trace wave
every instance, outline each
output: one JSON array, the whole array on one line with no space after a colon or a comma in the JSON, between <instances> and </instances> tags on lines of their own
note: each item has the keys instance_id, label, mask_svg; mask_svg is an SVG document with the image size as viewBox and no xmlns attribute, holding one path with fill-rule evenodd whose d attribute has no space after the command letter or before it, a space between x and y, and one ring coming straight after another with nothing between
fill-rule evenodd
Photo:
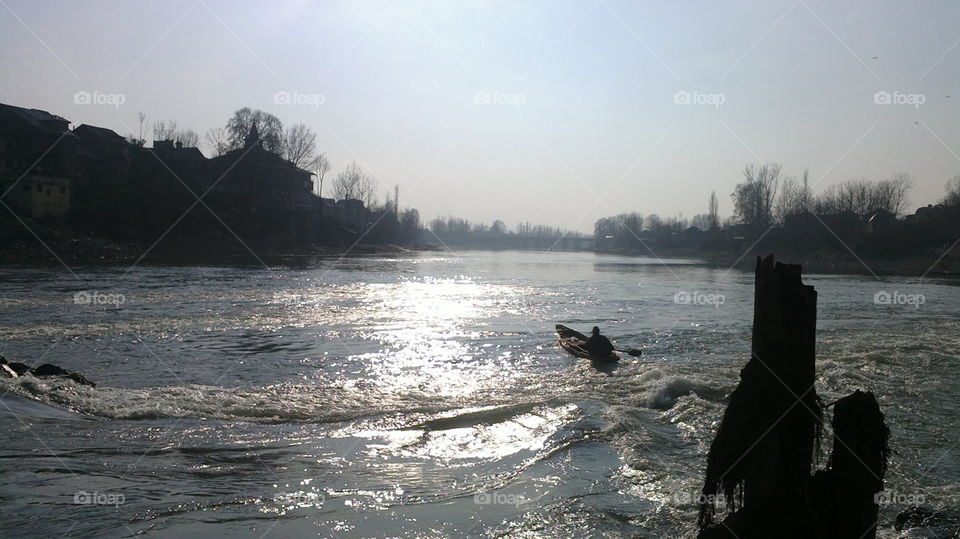
<instances>
[{"instance_id":1,"label":"wave","mask_svg":"<svg viewBox=\"0 0 960 539\"><path fill-rule=\"evenodd\" d=\"M679 375L669 375L658 369L652 369L639 377L639 382L645 390L642 394L642 402L645 407L658 410L667 410L673 407L679 398L688 395L695 395L708 400L722 400L725 396L726 390L708 383L692 379Z\"/></svg>"},{"instance_id":2,"label":"wave","mask_svg":"<svg viewBox=\"0 0 960 539\"><path fill-rule=\"evenodd\" d=\"M356 383L325 387L287 383L251 388L228 388L204 385L167 386L147 388L88 387L63 379L39 379L29 375L14 379L0 379L0 389L78 414L121 420L147 420L177 418L191 418L247 421L261 423L323 423L344 421L401 412L409 414L433 414L459 407L456 402L422 392L390 392Z\"/></svg>"}]
</instances>

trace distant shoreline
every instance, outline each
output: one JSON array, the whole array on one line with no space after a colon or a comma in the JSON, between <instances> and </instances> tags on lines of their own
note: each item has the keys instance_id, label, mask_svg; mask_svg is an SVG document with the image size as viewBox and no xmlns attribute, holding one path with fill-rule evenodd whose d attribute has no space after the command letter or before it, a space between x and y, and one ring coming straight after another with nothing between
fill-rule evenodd
<instances>
[{"instance_id":1,"label":"distant shoreline","mask_svg":"<svg viewBox=\"0 0 960 539\"><path fill-rule=\"evenodd\" d=\"M778 260L788 263L801 265L805 274L845 274L884 277L960 277L960 252L951 252L938 262L942 252L891 258L881 258L862 256L858 259L848 252L842 253L830 251L800 252L778 251L775 254ZM646 250L636 249L609 251L597 251L598 254L651 257L669 259L679 258L700 260L711 266L753 271L757 256L764 256L770 253L756 251L746 254L729 251L708 251L697 249L681 248L650 252Z\"/></svg>"},{"instance_id":2,"label":"distant shoreline","mask_svg":"<svg viewBox=\"0 0 960 539\"><path fill-rule=\"evenodd\" d=\"M241 244L234 236L202 240L168 237L156 245L140 242L124 242L78 234L60 227L36 226L35 231L43 243L23 227L5 226L0 232L0 267L74 267L139 265L254 266L272 265L309 266L316 260L337 257L439 251L433 246L403 246L388 244L324 245L287 245L265 242ZM943 253L932 252L901 257L880 259L869 257L856 258L849 252L841 253L830 251L802 252L775 252L779 260L802 265L805 273L836 274L851 274L882 277L960 277L960 247L933 265ZM593 252L599 255L637 256L654 258L699 260L710 266L752 271L756 258L770 253L752 252L745 254L731 250L706 250L690 247L665 249L652 252L644 249L627 249L571 252ZM515 250L464 246L456 249L486 251Z\"/></svg>"}]
</instances>

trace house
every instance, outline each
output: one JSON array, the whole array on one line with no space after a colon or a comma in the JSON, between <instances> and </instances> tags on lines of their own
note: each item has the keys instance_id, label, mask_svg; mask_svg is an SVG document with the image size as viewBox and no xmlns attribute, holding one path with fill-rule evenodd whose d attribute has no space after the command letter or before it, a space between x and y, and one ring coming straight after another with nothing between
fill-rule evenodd
<instances>
[{"instance_id":1,"label":"house","mask_svg":"<svg viewBox=\"0 0 960 539\"><path fill-rule=\"evenodd\" d=\"M677 246L698 246L703 240L706 234L702 229L696 226L691 226L676 234L672 243Z\"/></svg>"},{"instance_id":2,"label":"house","mask_svg":"<svg viewBox=\"0 0 960 539\"><path fill-rule=\"evenodd\" d=\"M868 213L864 217L864 230L867 234L872 235L888 234L898 229L900 223L895 214L885 209L881 208Z\"/></svg>"},{"instance_id":3,"label":"house","mask_svg":"<svg viewBox=\"0 0 960 539\"><path fill-rule=\"evenodd\" d=\"M180 182L186 185L198 195L210 188L216 180L211 162L197 147L184 147L181 142L170 140L154 140L153 147L145 150L146 168L155 172L166 173L173 176Z\"/></svg>"},{"instance_id":4,"label":"house","mask_svg":"<svg viewBox=\"0 0 960 539\"><path fill-rule=\"evenodd\" d=\"M784 237L794 245L808 243L822 231L822 226L815 215L811 212L807 210L802 211L788 215L784 219L783 227L784 229Z\"/></svg>"},{"instance_id":5,"label":"house","mask_svg":"<svg viewBox=\"0 0 960 539\"><path fill-rule=\"evenodd\" d=\"M254 210L259 209L274 211L304 209L302 195L311 195L313 190L312 173L299 168L276 153L264 149L257 133L256 126L253 126L244 143L244 147L230 151L221 156L210 159L210 171L214 179L213 191L224 198Z\"/></svg>"},{"instance_id":6,"label":"house","mask_svg":"<svg viewBox=\"0 0 960 539\"><path fill-rule=\"evenodd\" d=\"M320 204L313 192L312 173L296 166L279 155L263 148L255 124L246 138L244 146L209 160L208 174L211 179L209 201L229 223L231 214L236 216L230 226L255 234L281 234L280 239L296 240L310 237Z\"/></svg>"},{"instance_id":7,"label":"house","mask_svg":"<svg viewBox=\"0 0 960 539\"><path fill-rule=\"evenodd\" d=\"M32 174L19 181L16 185L8 186L6 182L0 181L0 186L9 190L3 200L23 211L33 218L59 218L65 216L70 207L70 179L57 176L43 176Z\"/></svg>"},{"instance_id":8,"label":"house","mask_svg":"<svg viewBox=\"0 0 960 539\"><path fill-rule=\"evenodd\" d=\"M335 208L334 218L338 223L351 229L355 232L363 232L367 227L369 221L370 215L369 211L360 200L348 199L337 201Z\"/></svg>"},{"instance_id":9,"label":"house","mask_svg":"<svg viewBox=\"0 0 960 539\"><path fill-rule=\"evenodd\" d=\"M124 138L110 129L83 124L73 129L76 140L75 166L71 174L77 184L78 191L87 188L94 190L124 185L129 178L131 159L131 149L133 145Z\"/></svg>"},{"instance_id":10,"label":"house","mask_svg":"<svg viewBox=\"0 0 960 539\"><path fill-rule=\"evenodd\" d=\"M820 215L818 219L828 230L831 236L835 236L844 241L849 241L859 236L862 230L862 216L851 210L846 210L840 213Z\"/></svg>"},{"instance_id":11,"label":"house","mask_svg":"<svg viewBox=\"0 0 960 539\"><path fill-rule=\"evenodd\" d=\"M0 104L0 196L3 202L16 208L33 218L65 216L70 206L70 173L75 148L76 138L69 128L69 122L65 119L42 110Z\"/></svg>"}]
</instances>

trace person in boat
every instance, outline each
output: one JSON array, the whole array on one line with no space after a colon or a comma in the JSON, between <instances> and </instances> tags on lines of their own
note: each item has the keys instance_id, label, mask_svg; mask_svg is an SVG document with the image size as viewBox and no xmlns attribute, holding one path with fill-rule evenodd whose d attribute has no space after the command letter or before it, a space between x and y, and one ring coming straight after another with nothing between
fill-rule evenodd
<instances>
[{"instance_id":1,"label":"person in boat","mask_svg":"<svg viewBox=\"0 0 960 539\"><path fill-rule=\"evenodd\" d=\"M592 330L592 334L584 344L584 347L592 356L605 358L610 356L614 349L614 347L608 338L600 334L599 328L595 326Z\"/></svg>"}]
</instances>

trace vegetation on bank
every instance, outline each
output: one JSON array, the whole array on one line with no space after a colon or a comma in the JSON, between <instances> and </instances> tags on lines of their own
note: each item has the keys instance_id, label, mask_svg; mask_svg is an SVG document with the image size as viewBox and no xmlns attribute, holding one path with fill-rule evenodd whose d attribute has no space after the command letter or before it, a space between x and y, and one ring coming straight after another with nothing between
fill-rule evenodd
<instances>
[{"instance_id":1,"label":"vegetation on bank","mask_svg":"<svg viewBox=\"0 0 960 539\"><path fill-rule=\"evenodd\" d=\"M880 181L853 178L815 193L806 171L798 178L784 175L779 164L746 165L742 180L731 193L734 215L721 221L715 191L707 200L707 212L691 218L647 216L634 212L603 218L596 222L594 236L598 250L674 256L678 253L729 263L763 253L787 254L799 261L812 261L816 264L837 265L855 271L869 271L875 260L902 261L893 272L902 273L905 268L921 268L939 263L944 270L954 272L960 269L952 266L956 257L950 253L960 231L960 176L948 181L946 194L938 203L921 207L911 213L907 213L908 197L912 182L908 175L900 173Z\"/></svg>"}]
</instances>

